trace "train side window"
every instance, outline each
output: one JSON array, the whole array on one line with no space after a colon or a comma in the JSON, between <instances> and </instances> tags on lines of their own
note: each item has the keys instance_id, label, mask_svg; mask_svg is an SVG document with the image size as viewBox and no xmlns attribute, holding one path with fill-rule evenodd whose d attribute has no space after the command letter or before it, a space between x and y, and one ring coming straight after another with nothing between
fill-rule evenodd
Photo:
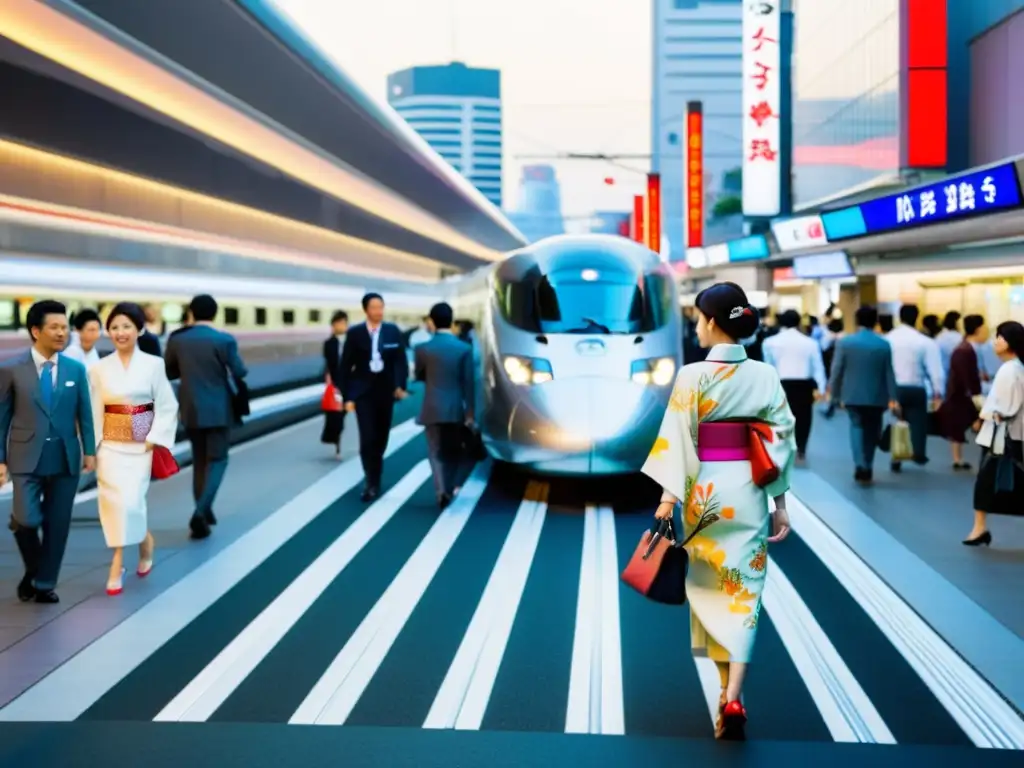
<instances>
[{"instance_id":1,"label":"train side window","mask_svg":"<svg viewBox=\"0 0 1024 768\"><path fill-rule=\"evenodd\" d=\"M232 307L225 307L223 312L224 324L228 326L235 326L239 324L239 312L238 308Z\"/></svg>"},{"instance_id":2,"label":"train side window","mask_svg":"<svg viewBox=\"0 0 1024 768\"><path fill-rule=\"evenodd\" d=\"M321 321L321 311L318 309L310 309L308 313L308 322L311 324L319 324Z\"/></svg>"},{"instance_id":3,"label":"train side window","mask_svg":"<svg viewBox=\"0 0 1024 768\"><path fill-rule=\"evenodd\" d=\"M287 326L294 325L295 321L295 314L294 310L287 309L282 311L282 323Z\"/></svg>"},{"instance_id":4,"label":"train side window","mask_svg":"<svg viewBox=\"0 0 1024 768\"><path fill-rule=\"evenodd\" d=\"M0 330L16 330L20 327L18 308L16 302L12 301L0 301Z\"/></svg>"},{"instance_id":5,"label":"train side window","mask_svg":"<svg viewBox=\"0 0 1024 768\"><path fill-rule=\"evenodd\" d=\"M267 326L267 312L266 308L260 307L255 307L255 324L258 326Z\"/></svg>"}]
</instances>

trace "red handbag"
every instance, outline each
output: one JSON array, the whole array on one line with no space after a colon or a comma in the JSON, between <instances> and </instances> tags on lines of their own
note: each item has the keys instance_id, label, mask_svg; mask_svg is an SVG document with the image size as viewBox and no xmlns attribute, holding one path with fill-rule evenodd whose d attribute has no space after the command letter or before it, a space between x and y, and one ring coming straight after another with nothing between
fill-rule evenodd
<instances>
[{"instance_id":1,"label":"red handbag","mask_svg":"<svg viewBox=\"0 0 1024 768\"><path fill-rule=\"evenodd\" d=\"M682 605L686 602L686 579L688 568L688 554L684 547L675 541L674 528L671 520L662 520L654 530L645 531L634 553L620 577L623 582L647 598L663 604Z\"/></svg>"},{"instance_id":2,"label":"red handbag","mask_svg":"<svg viewBox=\"0 0 1024 768\"><path fill-rule=\"evenodd\" d=\"M169 449L163 446L155 445L152 451L152 457L151 480L161 480L166 479L178 473L180 470L178 463Z\"/></svg>"},{"instance_id":3,"label":"red handbag","mask_svg":"<svg viewBox=\"0 0 1024 768\"><path fill-rule=\"evenodd\" d=\"M780 471L768 452L765 442L773 442L773 432L769 425L760 422L749 424L749 459L751 466L753 483L762 489L779 478Z\"/></svg>"},{"instance_id":4,"label":"red handbag","mask_svg":"<svg viewBox=\"0 0 1024 768\"><path fill-rule=\"evenodd\" d=\"M325 412L340 412L342 409L341 399L337 389L332 383L327 383L321 402L321 409Z\"/></svg>"}]
</instances>

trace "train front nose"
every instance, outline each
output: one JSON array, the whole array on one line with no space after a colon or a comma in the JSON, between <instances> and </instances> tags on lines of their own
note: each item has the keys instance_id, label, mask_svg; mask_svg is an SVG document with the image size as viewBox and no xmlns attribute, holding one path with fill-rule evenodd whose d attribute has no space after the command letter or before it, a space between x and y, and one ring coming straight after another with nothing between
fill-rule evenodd
<instances>
[{"instance_id":1,"label":"train front nose","mask_svg":"<svg viewBox=\"0 0 1024 768\"><path fill-rule=\"evenodd\" d=\"M524 458L539 469L563 472L619 473L638 471L656 435L662 416L663 406L653 389L626 380L614 382L604 378L579 378L552 381L532 387L529 394L520 401L511 417L510 434L513 443L534 446L534 456Z\"/></svg>"}]
</instances>

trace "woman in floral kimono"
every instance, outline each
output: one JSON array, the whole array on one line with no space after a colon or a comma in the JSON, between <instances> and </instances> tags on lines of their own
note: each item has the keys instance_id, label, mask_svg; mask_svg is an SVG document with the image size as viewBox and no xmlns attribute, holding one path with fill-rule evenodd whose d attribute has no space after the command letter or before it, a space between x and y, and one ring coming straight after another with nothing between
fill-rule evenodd
<instances>
[{"instance_id":1,"label":"woman in floral kimono","mask_svg":"<svg viewBox=\"0 0 1024 768\"><path fill-rule=\"evenodd\" d=\"M98 502L100 519L107 546L114 549L107 585L107 594L118 595L123 589L123 546L139 545L138 577L148 576L153 564L154 539L148 528L146 496L150 485L154 446L173 447L177 428L178 403L167 377L163 358L142 352L137 346L138 338L145 325L145 316L139 305L122 303L115 306L107 318L106 328L117 350L101 360L88 371L96 433Z\"/></svg>"},{"instance_id":2,"label":"woman in floral kimono","mask_svg":"<svg viewBox=\"0 0 1024 768\"><path fill-rule=\"evenodd\" d=\"M691 616L691 645L694 656L712 658L720 671L722 689L715 737L742 741L747 714L740 699L744 677L753 649L766 573L768 543L783 540L790 528L784 500L795 451L794 419L774 367L749 359L739 340L751 337L759 326L758 314L740 287L732 283L719 283L698 294L695 304L700 313L696 330L702 347L711 349L705 361L685 366L678 373L661 429L642 471L665 489L655 517L668 520L681 502L685 536L695 534L686 546L690 556L687 590ZM774 500L774 513L769 513L769 498Z\"/></svg>"},{"instance_id":3,"label":"woman in floral kimono","mask_svg":"<svg viewBox=\"0 0 1024 768\"><path fill-rule=\"evenodd\" d=\"M982 423L977 442L984 450L974 489L974 526L963 544L969 546L991 545L992 535L987 526L987 516L991 514L1024 516L1024 326L1017 322L1009 321L997 326L994 347L997 354L1004 361L997 371L992 386L980 414Z\"/></svg>"}]
</instances>

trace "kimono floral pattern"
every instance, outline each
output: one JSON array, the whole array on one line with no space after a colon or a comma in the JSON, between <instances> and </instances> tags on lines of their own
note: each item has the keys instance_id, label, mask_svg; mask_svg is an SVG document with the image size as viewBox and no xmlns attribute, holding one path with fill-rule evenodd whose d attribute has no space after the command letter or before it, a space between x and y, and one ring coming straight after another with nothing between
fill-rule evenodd
<instances>
[{"instance_id":1,"label":"kimono floral pattern","mask_svg":"<svg viewBox=\"0 0 1024 768\"><path fill-rule=\"evenodd\" d=\"M717 661L749 661L753 650L768 562L768 499L786 491L795 450L792 434L793 418L777 375L769 365L747 361L742 346L720 345L711 350L706 361L685 366L678 375L669 399L663 423L642 471L681 500L683 529L691 562L687 582L691 619L691 644L694 655L709 657ZM697 452L698 427L701 422L722 420L758 420L771 425L775 440L765 445L780 470L780 478L764 490L753 484L748 462L700 462Z\"/></svg>"}]
</instances>

